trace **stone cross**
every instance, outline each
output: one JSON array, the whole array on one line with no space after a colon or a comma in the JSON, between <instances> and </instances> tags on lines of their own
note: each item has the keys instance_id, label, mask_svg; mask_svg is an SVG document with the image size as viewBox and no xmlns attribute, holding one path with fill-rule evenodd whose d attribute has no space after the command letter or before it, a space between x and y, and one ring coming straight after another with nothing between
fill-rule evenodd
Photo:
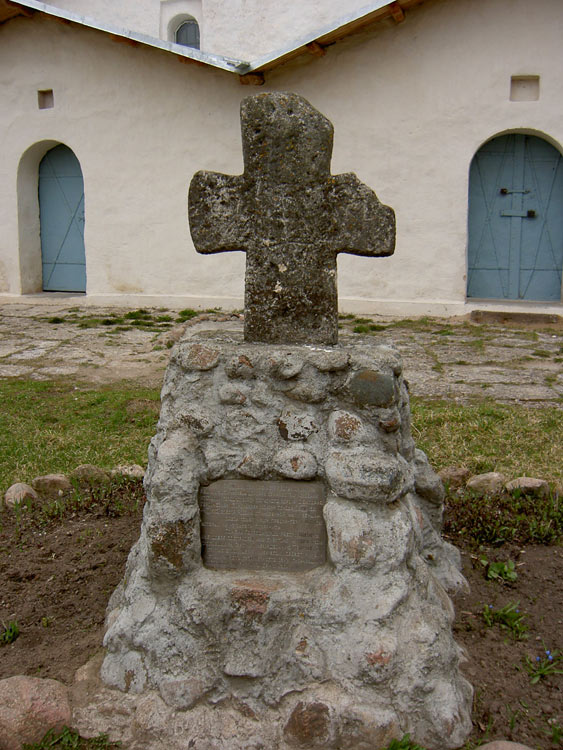
<instances>
[{"instance_id":1,"label":"stone cross","mask_svg":"<svg viewBox=\"0 0 563 750\"><path fill-rule=\"evenodd\" d=\"M387 256L393 254L395 241L395 221L393 209L381 204L376 195L353 174L330 175L333 134L333 125L303 98L293 93L267 93L245 98L240 105L244 164L244 174L236 176L204 171L194 174L189 191L189 218L191 234L197 251L204 254L239 250L246 251L245 313L244 339L250 342L336 344L338 335L338 313L336 255L342 252L365 256Z\"/></svg>"}]
</instances>

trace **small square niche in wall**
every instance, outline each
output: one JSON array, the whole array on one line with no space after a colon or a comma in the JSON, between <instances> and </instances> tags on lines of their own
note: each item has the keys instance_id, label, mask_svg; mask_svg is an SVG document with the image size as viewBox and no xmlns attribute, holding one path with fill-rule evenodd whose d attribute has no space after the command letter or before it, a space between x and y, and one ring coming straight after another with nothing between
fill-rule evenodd
<instances>
[{"instance_id":1,"label":"small square niche in wall","mask_svg":"<svg viewBox=\"0 0 563 750\"><path fill-rule=\"evenodd\" d=\"M53 89L47 90L38 90L38 105L39 109L46 109L54 107L54 98Z\"/></svg>"},{"instance_id":2,"label":"small square niche in wall","mask_svg":"<svg viewBox=\"0 0 563 750\"><path fill-rule=\"evenodd\" d=\"M539 87L540 77L536 75L526 75L522 76L511 76L510 101L537 101L539 98Z\"/></svg>"}]
</instances>

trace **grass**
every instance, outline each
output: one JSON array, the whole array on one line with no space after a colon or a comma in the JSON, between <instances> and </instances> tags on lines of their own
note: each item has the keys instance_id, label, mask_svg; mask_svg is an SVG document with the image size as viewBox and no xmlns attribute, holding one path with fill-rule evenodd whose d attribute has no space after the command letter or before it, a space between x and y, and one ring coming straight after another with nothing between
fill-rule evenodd
<instances>
[{"instance_id":1,"label":"grass","mask_svg":"<svg viewBox=\"0 0 563 750\"><path fill-rule=\"evenodd\" d=\"M515 640L526 640L528 637L528 627L525 621L527 615L519 611L518 602L514 603L510 602L500 609L494 609L492 605L485 605L482 614L485 624L489 627L493 627L496 623L503 629L508 631Z\"/></svg>"},{"instance_id":2,"label":"grass","mask_svg":"<svg viewBox=\"0 0 563 750\"><path fill-rule=\"evenodd\" d=\"M183 323L198 315L202 312L188 308L180 311L175 318L166 308L160 308L155 311L142 308L122 313L113 312L102 318L82 313L79 308L71 308L65 316L55 316L43 319L49 323L55 325L66 323L74 324L83 329L100 327L111 333L137 329L155 332L161 332L169 328L175 323ZM216 313L221 312L219 308L206 309L205 313Z\"/></svg>"},{"instance_id":3,"label":"grass","mask_svg":"<svg viewBox=\"0 0 563 750\"><path fill-rule=\"evenodd\" d=\"M353 331L354 333L365 334L372 334L386 329L386 326L371 323L369 324L363 324L354 325Z\"/></svg>"},{"instance_id":4,"label":"grass","mask_svg":"<svg viewBox=\"0 0 563 750\"><path fill-rule=\"evenodd\" d=\"M108 484L97 487L77 488L68 494L54 499L44 499L39 502L26 501L14 507L13 512L15 517L16 533L19 537L24 529L33 526L45 527L52 523L59 523L81 512L89 512L109 518L117 518L135 513L143 505L145 498L143 480L124 477L113 477ZM51 618L42 618L42 627L50 627ZM7 511L0 509L0 531L2 527L2 514ZM8 625L15 625L17 630L17 623L8 623ZM84 536L79 542L84 542ZM16 631L15 638L20 633ZM0 633L0 644L2 638Z\"/></svg>"},{"instance_id":5,"label":"grass","mask_svg":"<svg viewBox=\"0 0 563 750\"><path fill-rule=\"evenodd\" d=\"M70 471L81 463L91 463L109 469L120 463L146 463L148 442L155 432L160 396L156 389L116 386L95 389L63 383L44 381L0 380L0 399L3 405L0 417L0 492L16 481L29 481L39 474ZM552 483L563 481L563 466L561 440L563 432L563 411L546 408L531 409L518 405L501 405L489 400L468 405L411 397L413 436L436 470L449 465L466 466L473 474L499 470L509 478L525 475L541 477Z\"/></svg>"},{"instance_id":6,"label":"grass","mask_svg":"<svg viewBox=\"0 0 563 750\"><path fill-rule=\"evenodd\" d=\"M101 734L96 737L89 739L82 738L78 733L65 726L59 734L51 729L39 743L24 744L23 750L49 750L53 748L60 750L109 750L120 747L121 743L111 743L106 734ZM425 749L411 741L409 734L405 734L401 740L395 739L390 742L384 750L423 750Z\"/></svg>"},{"instance_id":7,"label":"grass","mask_svg":"<svg viewBox=\"0 0 563 750\"><path fill-rule=\"evenodd\" d=\"M19 628L17 621L9 621L5 625L3 622L0 631L0 646L9 644L14 642L18 637L20 633Z\"/></svg>"},{"instance_id":8,"label":"grass","mask_svg":"<svg viewBox=\"0 0 563 750\"><path fill-rule=\"evenodd\" d=\"M445 534L454 539L457 537L478 546L483 544L497 546L507 542L522 544L560 544L563 532L563 503L553 495L541 499L524 495L504 493L494 497L476 495L468 491L456 493L448 491L446 498L446 513L444 527Z\"/></svg>"},{"instance_id":9,"label":"grass","mask_svg":"<svg viewBox=\"0 0 563 750\"><path fill-rule=\"evenodd\" d=\"M467 405L411 398L413 435L418 446L426 452L436 471L449 465L464 466L473 474L498 471L510 479L523 475L543 478L553 485L561 482L563 474L563 451L561 437L563 433L563 411L546 408L531 409L518 405L503 405L488 401ZM462 538L474 544L500 545L505 542L547 544L560 543L563 532L563 503L553 494L542 500L517 492L503 493L494 497L482 497L468 490L455 492L447 490L444 533L453 538Z\"/></svg>"},{"instance_id":10,"label":"grass","mask_svg":"<svg viewBox=\"0 0 563 750\"><path fill-rule=\"evenodd\" d=\"M385 750L423 750L425 749L410 740L410 734L405 734L401 740L395 739L390 742Z\"/></svg>"},{"instance_id":11,"label":"grass","mask_svg":"<svg viewBox=\"0 0 563 750\"><path fill-rule=\"evenodd\" d=\"M115 743L109 741L107 734L100 734L96 737L88 739L82 737L75 731L65 726L59 733L54 730L49 730L40 742L34 743L27 743L23 745L23 750L51 750L52 747L56 750L110 750L121 747L121 742Z\"/></svg>"},{"instance_id":12,"label":"grass","mask_svg":"<svg viewBox=\"0 0 563 750\"><path fill-rule=\"evenodd\" d=\"M88 329L101 327L109 333L121 332L138 328L154 332L160 332L169 328L172 324L173 318L168 315L157 315L151 311L144 309L137 309L124 314L111 312L108 316L102 318L86 314L78 314L74 311L70 311L66 316L56 316L45 319L51 324L56 325L64 323L74 324L83 329Z\"/></svg>"},{"instance_id":13,"label":"grass","mask_svg":"<svg viewBox=\"0 0 563 750\"><path fill-rule=\"evenodd\" d=\"M544 653L540 656L536 656L534 660L530 659L527 655L524 660L524 665L530 677L531 684L535 684L541 680L557 674L563 674L563 656L560 651L556 650L552 652L548 649L544 649Z\"/></svg>"},{"instance_id":14,"label":"grass","mask_svg":"<svg viewBox=\"0 0 563 750\"><path fill-rule=\"evenodd\" d=\"M495 471L503 473L510 479L524 475L542 478L551 483L563 482L563 450L561 438L563 434L563 411L550 408L529 408L519 405L505 405L486 400L467 405L458 404L443 400L433 400L411 397L413 435L418 447L426 452L431 463L436 470L452 465L465 466L474 474Z\"/></svg>"},{"instance_id":15,"label":"grass","mask_svg":"<svg viewBox=\"0 0 563 750\"><path fill-rule=\"evenodd\" d=\"M123 385L96 389L64 383L8 380L0 382L0 493L15 481L29 481L41 473L68 472L80 463L92 463L107 469L122 463L146 463L148 443L156 429L159 394L157 390ZM413 436L437 470L449 465L465 466L473 473L497 470L511 478L523 475L542 477L552 483L563 482L561 436L563 432L563 410L497 404L491 400L463 405L444 400L411 397ZM557 543L563 530L563 508L554 495L541 500L516 493L482 498L469 492L448 492L445 534L480 544L523 543ZM140 481L119 479L104 487L76 493L32 507L25 504L14 510L22 527L31 522L48 523L67 516L79 509L95 508L109 517L125 514L142 501L143 491ZM102 750L118 747L103 736L86 740L67 727L60 734L50 733L39 743L27 746L29 750L57 749ZM497 609L487 606L481 616L519 640L526 637L525 617L514 602ZM141 310L120 317L99 319L95 324L108 331L134 326L142 328L172 323L166 309L151 313ZM554 649L523 662L533 684L561 673L561 653ZM496 563L483 562L487 577L510 584L516 575L512 562ZM351 327L364 327L367 334L386 328L354 316L339 316ZM400 740L393 740L386 750L423 750L406 735ZM0 623L0 644L13 637L17 623ZM446 338L455 334L458 329L435 325L431 332ZM480 327L472 326L474 345L482 348L486 340ZM200 313L189 309L179 312L176 321L186 321ZM423 318L413 328L428 330L434 324ZM562 729L554 723L549 732L559 741ZM50 627L49 618L42 618L42 626ZM386 327L405 326L407 320ZM436 356L433 367L441 366ZM81 322L89 326L90 318Z\"/></svg>"},{"instance_id":16,"label":"grass","mask_svg":"<svg viewBox=\"0 0 563 750\"><path fill-rule=\"evenodd\" d=\"M95 390L70 384L41 381L6 380L0 382L0 399L2 406L0 417L0 492L4 492L11 484L18 481L29 482L37 475L57 472L68 473L79 464L91 463L109 470L118 464L137 463L142 465L146 463L148 442L156 430L159 390L138 387L100 388Z\"/></svg>"}]
</instances>

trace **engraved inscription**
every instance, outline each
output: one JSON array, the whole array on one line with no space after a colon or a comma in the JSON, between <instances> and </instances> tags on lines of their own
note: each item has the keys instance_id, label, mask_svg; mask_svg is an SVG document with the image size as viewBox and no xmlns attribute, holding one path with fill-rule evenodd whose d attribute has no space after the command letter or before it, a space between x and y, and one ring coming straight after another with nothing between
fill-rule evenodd
<instances>
[{"instance_id":1,"label":"engraved inscription","mask_svg":"<svg viewBox=\"0 0 563 750\"><path fill-rule=\"evenodd\" d=\"M206 487L202 487L200 493L202 556L205 566L214 569L245 569L287 571L291 572L304 571L324 564L326 560L326 530L322 513L325 497L324 485L320 482L229 480L219 480Z\"/></svg>"}]
</instances>

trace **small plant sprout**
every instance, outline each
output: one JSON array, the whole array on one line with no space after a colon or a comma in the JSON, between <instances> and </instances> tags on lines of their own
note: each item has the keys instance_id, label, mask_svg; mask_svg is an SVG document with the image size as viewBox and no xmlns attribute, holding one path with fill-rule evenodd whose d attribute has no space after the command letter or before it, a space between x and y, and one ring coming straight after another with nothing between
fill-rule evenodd
<instances>
[{"instance_id":1,"label":"small plant sprout","mask_svg":"<svg viewBox=\"0 0 563 750\"><path fill-rule=\"evenodd\" d=\"M8 624L2 623L2 629L0 632L0 645L7 645L13 643L18 637L20 633L18 623L15 621L8 621Z\"/></svg>"},{"instance_id":2,"label":"small plant sprout","mask_svg":"<svg viewBox=\"0 0 563 750\"><path fill-rule=\"evenodd\" d=\"M121 746L121 742L110 742L107 734L102 733L95 737L87 739L80 736L78 732L66 726L59 732L53 729L49 730L40 742L27 744L23 744L23 750L49 750L52 748L59 748L66 750L110 750Z\"/></svg>"},{"instance_id":3,"label":"small plant sprout","mask_svg":"<svg viewBox=\"0 0 563 750\"><path fill-rule=\"evenodd\" d=\"M545 732L550 739L552 743L556 745L560 743L563 739L563 727L559 725L556 719L553 718L548 720L548 728Z\"/></svg>"},{"instance_id":4,"label":"small plant sprout","mask_svg":"<svg viewBox=\"0 0 563 750\"><path fill-rule=\"evenodd\" d=\"M480 559L481 564L485 567L485 577L489 580L497 580L503 582L513 582L517 580L517 574L515 568L515 562L509 559L505 562L489 562L486 557L482 556Z\"/></svg>"},{"instance_id":5,"label":"small plant sprout","mask_svg":"<svg viewBox=\"0 0 563 750\"><path fill-rule=\"evenodd\" d=\"M198 315L198 311L189 308L180 311L177 318L177 322L184 322Z\"/></svg>"},{"instance_id":6,"label":"small plant sprout","mask_svg":"<svg viewBox=\"0 0 563 750\"><path fill-rule=\"evenodd\" d=\"M391 741L385 750L423 750L425 749L411 741L409 734L405 734L400 740L396 739L391 740Z\"/></svg>"},{"instance_id":7,"label":"small plant sprout","mask_svg":"<svg viewBox=\"0 0 563 750\"><path fill-rule=\"evenodd\" d=\"M506 706L508 718L510 731L513 732L515 728L517 723L521 717L522 713L519 709L514 710L508 705Z\"/></svg>"},{"instance_id":8,"label":"small plant sprout","mask_svg":"<svg viewBox=\"0 0 563 750\"><path fill-rule=\"evenodd\" d=\"M529 656L525 656L524 665L530 676L532 684L536 684L543 678L558 674L563 674L563 669L559 668L563 665L563 657L559 650L551 651L545 648L544 655L535 657L533 660Z\"/></svg>"},{"instance_id":9,"label":"small plant sprout","mask_svg":"<svg viewBox=\"0 0 563 750\"><path fill-rule=\"evenodd\" d=\"M485 605L482 614L484 620L487 626L491 627L495 624L499 624L501 628L508 630L513 637L518 640L523 640L528 638L527 632L528 627L524 620L526 616L525 613L521 613L518 607L519 603L509 603L500 609L496 610L491 604Z\"/></svg>"}]
</instances>

